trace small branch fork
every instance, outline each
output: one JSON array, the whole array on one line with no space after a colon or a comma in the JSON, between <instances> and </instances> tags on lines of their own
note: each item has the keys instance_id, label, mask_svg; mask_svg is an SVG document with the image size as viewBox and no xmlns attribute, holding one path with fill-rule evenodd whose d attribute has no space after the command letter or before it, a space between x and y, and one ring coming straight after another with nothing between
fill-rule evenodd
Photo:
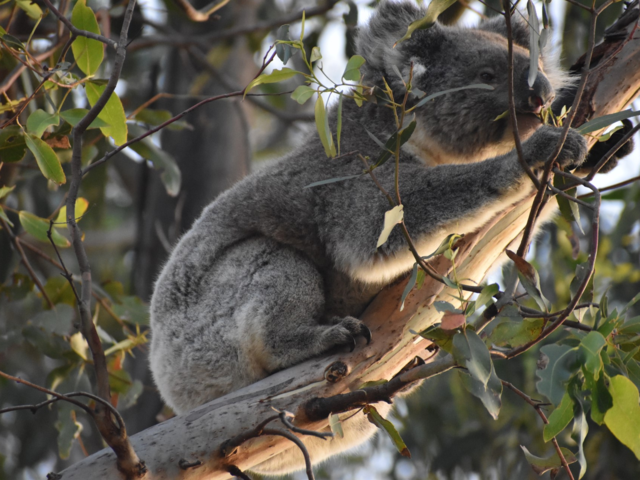
<instances>
[{"instance_id":1,"label":"small branch fork","mask_svg":"<svg viewBox=\"0 0 640 480\"><path fill-rule=\"evenodd\" d=\"M540 417L545 425L549 423L547 418L541 407L549 405L533 399L517 388L512 384L506 381L501 381L503 386L510 389L520 397L527 403L533 407L536 412ZM559 457L563 467L571 480L575 480L567 461L562 452L556 438L554 436L551 440L553 444L557 454Z\"/></svg>"},{"instance_id":2,"label":"small branch fork","mask_svg":"<svg viewBox=\"0 0 640 480\"><path fill-rule=\"evenodd\" d=\"M227 457L233 454L236 448L250 439L264 435L281 436L286 438L293 442L301 451L305 460L306 472L309 480L314 480L310 456L306 447L302 441L295 435L291 432L317 437L325 440L334 436L332 432L320 432L299 428L290 421L295 416L289 412L276 410L279 414L269 417L252 429L224 443L220 448L220 453L223 457ZM237 467L231 464L228 469L229 473L243 479L250 478ZM266 428L268 424L278 419L283 423L288 430L284 430L280 428Z\"/></svg>"}]
</instances>

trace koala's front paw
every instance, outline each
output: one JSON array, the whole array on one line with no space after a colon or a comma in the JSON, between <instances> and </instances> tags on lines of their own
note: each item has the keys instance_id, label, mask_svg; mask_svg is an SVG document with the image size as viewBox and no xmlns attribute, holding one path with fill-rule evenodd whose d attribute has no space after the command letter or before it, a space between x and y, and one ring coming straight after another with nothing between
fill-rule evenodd
<instances>
[{"instance_id":1,"label":"koala's front paw","mask_svg":"<svg viewBox=\"0 0 640 480\"><path fill-rule=\"evenodd\" d=\"M557 143L562 134L563 129L555 127L543 126L536 131L523 145L526 160L529 165L534 168L542 167L546 161L553 153ZM584 162L587 152L587 144L585 139L574 129L569 129L566 139L560 152L556 160L559 165L563 167L569 166L576 167L580 165Z\"/></svg>"},{"instance_id":2,"label":"koala's front paw","mask_svg":"<svg viewBox=\"0 0 640 480\"><path fill-rule=\"evenodd\" d=\"M326 330L323 335L323 339L327 349L337 346L349 345L351 351L353 351L356 345L356 337L363 336L366 340L368 344L371 340L371 332L365 324L359 320L353 317L346 317L342 318L336 317L334 320L335 324Z\"/></svg>"}]
</instances>

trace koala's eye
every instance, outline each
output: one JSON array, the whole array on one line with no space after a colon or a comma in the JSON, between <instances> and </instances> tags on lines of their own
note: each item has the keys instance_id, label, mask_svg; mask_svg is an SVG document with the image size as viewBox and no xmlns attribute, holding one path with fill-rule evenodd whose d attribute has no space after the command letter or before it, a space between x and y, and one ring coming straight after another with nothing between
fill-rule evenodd
<instances>
[{"instance_id":1,"label":"koala's eye","mask_svg":"<svg viewBox=\"0 0 640 480\"><path fill-rule=\"evenodd\" d=\"M480 77L483 81L488 82L492 81L495 77L493 73L491 72L485 71L480 73Z\"/></svg>"}]
</instances>

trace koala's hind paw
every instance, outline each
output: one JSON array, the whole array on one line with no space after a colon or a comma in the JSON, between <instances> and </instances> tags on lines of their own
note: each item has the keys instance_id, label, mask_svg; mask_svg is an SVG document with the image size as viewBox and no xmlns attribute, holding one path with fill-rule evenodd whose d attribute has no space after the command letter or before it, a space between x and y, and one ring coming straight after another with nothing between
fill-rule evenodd
<instances>
[{"instance_id":1,"label":"koala's hind paw","mask_svg":"<svg viewBox=\"0 0 640 480\"><path fill-rule=\"evenodd\" d=\"M349 345L351 351L355 350L357 336L363 336L369 345L371 338L371 331L363 322L353 317L335 317L333 320L334 325L324 332L324 341L327 349L337 346Z\"/></svg>"}]
</instances>

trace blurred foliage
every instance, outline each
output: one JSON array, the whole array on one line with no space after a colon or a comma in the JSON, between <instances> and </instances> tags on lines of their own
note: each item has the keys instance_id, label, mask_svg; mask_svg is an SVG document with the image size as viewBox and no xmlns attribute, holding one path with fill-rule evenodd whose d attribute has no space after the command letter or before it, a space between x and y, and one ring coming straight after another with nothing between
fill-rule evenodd
<instances>
[{"instance_id":1,"label":"blurred foliage","mask_svg":"<svg viewBox=\"0 0 640 480\"><path fill-rule=\"evenodd\" d=\"M29 2L13 0L0 4L0 75L4 96L0 111L0 121L19 119L0 133L0 370L60 392L94 391L89 347L79 332L75 293L59 267L60 262L75 273L77 261L68 245L63 209L69 166L72 128L95 102L113 63L113 50L93 40L77 39L64 59L59 59L64 43L57 34L63 31L52 14ZM196 188L183 173L183 166L157 135L92 170L83 180L76 215L85 234L84 244L91 261L93 280L93 317L107 356L113 404L125 414L136 406L158 405L157 394L145 367L135 368L137 358L144 358L148 336L148 310L143 293L133 286L146 275L134 266L145 248L140 239L151 234L168 243L180 233L179 226L165 234L155 226L142 227L146 211L143 199L155 174L167 195L178 196ZM560 330L546 341L582 358L586 371L573 364L566 367L571 395L569 421L554 419L560 443L577 455L580 445L567 426L571 422L588 434L583 446L589 479L627 479L640 477L638 458L616 438L632 443L607 399L640 386L637 304L624 316L618 312L640 291L640 187L637 183L604 195L604 204L620 206L620 214L603 225L593 286L583 299L598 301L601 307L581 310L571 318L599 328L601 337ZM248 81L227 65L241 52L256 59L247 78L254 76L266 47L281 37L278 30L257 29L238 38L207 42L206 33L222 31L235 21L274 21L286 11L294 12L307 2L268 0L220 10L221 20L192 25L171 1L137 5L131 31L133 41L117 92L83 139L82 162L87 167L118 145L180 112L176 100L197 101L207 94L212 83L228 92ZM542 422L533 409L512 393L503 393L496 421L489 415L482 402L470 394L468 375L451 371L424 384L416 393L400 401L393 421L412 454L412 460L400 456L390 440L382 435L355 454L318 467L318 478L460 479L469 478L536 478L519 446L542 458L553 451L544 440ZM0 479L41 478L49 471L57 470L104 446L95 426L75 407L59 403L35 411L16 411L0 415ZM580 206L583 235L561 218L537 242L532 266L540 273L538 285L554 312L568 303L576 269L587 260L590 212ZM345 79L358 81L360 64L353 51L354 26L376 2L341 2L328 14L307 20L303 45L291 40L288 46L301 52L288 64L294 70L311 70L305 78L313 84L316 49L328 26L339 24L345 37ZM255 159L272 158L287 150L299 124L245 105L245 120ZM61 8L76 26L117 39L125 6L121 2L63 1ZM484 386L498 378L511 382L533 398L540 398L539 346L514 361L467 365L485 373ZM588 18L577 6L566 3L564 25L563 56L568 65L585 50ZM266 107L313 118L308 85L293 96L263 97ZM43 402L44 394L0 378L0 408ZM167 55L184 55L195 72L185 87L158 98L171 73ZM503 316L487 339L497 345L515 343L518 335L531 339L537 329L511 329L518 318ZM211 68L199 67L186 46L171 41L178 33L205 37L200 48ZM204 128L209 119L192 115L172 125L178 135ZM52 49L53 53L31 63L40 74L21 68L25 50L41 55ZM460 1L443 13L442 20L454 24L466 10ZM620 4L609 9L598 25L597 36L620 13ZM500 3L493 0L486 4L472 3L470 7L491 17ZM271 81L283 80L266 74L258 83L263 92L278 91ZM315 119L321 130L325 120L323 99L315 102ZM488 304L485 297L466 309L455 315L469 315ZM608 382L622 374L632 385L618 382L607 398ZM330 131L325 139L328 156L336 155ZM151 419L166 417L170 412L154 410ZM581 467L578 461L571 466L576 478ZM559 413L564 404L552 395ZM598 394L598 409L588 408ZM576 237L581 251L574 260ZM46 236L54 232L55 249ZM394 439L396 429L384 424ZM26 262L43 288L37 286ZM594 344L598 355L587 355ZM455 257L450 244L444 251ZM543 408L552 415L553 404ZM526 305L539 308L532 299Z\"/></svg>"}]
</instances>

